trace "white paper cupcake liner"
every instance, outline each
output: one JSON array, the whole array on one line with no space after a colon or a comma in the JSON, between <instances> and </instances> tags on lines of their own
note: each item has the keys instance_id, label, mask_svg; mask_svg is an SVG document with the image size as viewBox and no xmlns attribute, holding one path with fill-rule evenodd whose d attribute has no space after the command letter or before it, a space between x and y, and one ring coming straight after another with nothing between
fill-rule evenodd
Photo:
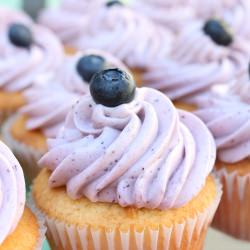
<instances>
[{"instance_id":1,"label":"white paper cupcake liner","mask_svg":"<svg viewBox=\"0 0 250 250\"><path fill-rule=\"evenodd\" d=\"M41 169L37 163L38 161L42 156L45 152L42 152L34 149L14 139L12 135L10 130L13 124L17 119L19 115L13 115L7 119L3 125L2 130L2 138L4 142L8 145L13 152L16 157L19 161L24 171L24 173L28 181L31 183L33 179L37 176Z\"/></svg>"},{"instance_id":2,"label":"white paper cupcake liner","mask_svg":"<svg viewBox=\"0 0 250 250\"><path fill-rule=\"evenodd\" d=\"M85 250L89 249L102 250L115 250L119 249L126 250L134 249L143 250L145 249L150 250L172 250L174 245L174 249L197 250L202 249L206 232L212 220L222 195L222 187L219 181L215 178L216 182L217 193L213 202L205 211L197 213L195 216L180 224L173 225L172 227L159 226L159 228L145 228L138 231L132 227L126 230L116 229L112 231L106 228L97 229L87 225L84 227L80 228L74 225L68 225L61 221L51 218L44 213L47 227L47 237L51 245L52 249L71 250ZM146 247L146 242L148 243Z\"/></svg>"},{"instance_id":3,"label":"white paper cupcake liner","mask_svg":"<svg viewBox=\"0 0 250 250\"><path fill-rule=\"evenodd\" d=\"M46 237L45 236L47 228L46 229L45 223L45 219L42 213L38 210L34 204L34 203L31 197L30 197L27 202L27 206L32 212L36 217L38 222L39 228L39 238L35 247L34 250L41 250L44 242L45 242Z\"/></svg>"},{"instance_id":4,"label":"white paper cupcake liner","mask_svg":"<svg viewBox=\"0 0 250 250\"><path fill-rule=\"evenodd\" d=\"M216 172L218 177L219 177L223 186L223 193L222 200L220 204L216 213L214 221L213 226L222 231L228 234L237 238L250 241L250 215L249 217L250 209L250 173L246 175L242 176L238 175L236 171L229 173L226 168L224 168Z\"/></svg>"}]
</instances>

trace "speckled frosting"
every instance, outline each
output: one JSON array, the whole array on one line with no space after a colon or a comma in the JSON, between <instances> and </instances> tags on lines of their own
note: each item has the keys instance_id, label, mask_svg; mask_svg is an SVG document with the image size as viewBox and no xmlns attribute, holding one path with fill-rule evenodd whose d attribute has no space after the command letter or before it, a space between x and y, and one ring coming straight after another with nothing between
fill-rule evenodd
<instances>
[{"instance_id":1,"label":"speckled frosting","mask_svg":"<svg viewBox=\"0 0 250 250\"><path fill-rule=\"evenodd\" d=\"M204 22L200 21L191 22L187 27L186 26L177 38L176 42L169 59L156 61L152 64L148 72L144 74L143 80L148 86L156 88L167 94L172 100L179 100L188 99L192 102L192 97L202 94L218 84L223 84L227 83L233 79L233 77L243 70L248 62L250 53L250 46L249 42L238 37L234 37L233 43L229 46L222 46L218 45L207 35L203 31Z\"/></svg>"},{"instance_id":2,"label":"speckled frosting","mask_svg":"<svg viewBox=\"0 0 250 250\"><path fill-rule=\"evenodd\" d=\"M65 57L64 61L58 72L48 78L40 78L37 84L23 93L27 101L27 105L23 107L20 111L28 117L28 120L25 127L29 130L41 129L47 137L55 137L63 123L67 114L71 108L73 104L77 101L80 96L89 92L89 84L81 78L77 71L76 66L80 58L87 55L96 55L101 56L106 60L108 67L118 67L127 70L127 68L117 59L105 52L98 50L87 50L87 51L79 53L73 56L69 56Z\"/></svg>"},{"instance_id":3,"label":"speckled frosting","mask_svg":"<svg viewBox=\"0 0 250 250\"><path fill-rule=\"evenodd\" d=\"M80 34L72 36L72 39L68 39L66 43L68 45L78 49L88 49L93 48L98 49L102 49L109 52L117 57L124 62L130 67L145 67L145 64L152 64L152 61L161 58L166 58L170 51L172 40L172 34L161 27L154 25L154 23L148 19L124 5L115 5L108 7L103 3L92 12L81 20L79 19L75 27L80 27ZM63 29L67 32L68 28L64 27Z\"/></svg>"},{"instance_id":4,"label":"speckled frosting","mask_svg":"<svg viewBox=\"0 0 250 250\"><path fill-rule=\"evenodd\" d=\"M176 1L170 0L139 0L135 1L131 1L131 7L135 9L136 12L142 13L157 23L166 26L167 28L171 28L174 32L177 32L185 25L195 17L195 11L192 5L191 0L187 1L188 0L174 0Z\"/></svg>"},{"instance_id":5,"label":"speckled frosting","mask_svg":"<svg viewBox=\"0 0 250 250\"><path fill-rule=\"evenodd\" d=\"M95 104L91 96L87 95L81 98L72 109L61 132L57 138L49 141L49 150L40 161L41 165L50 169L52 173L49 182L50 187L66 186L67 192L71 198L76 199L85 196L93 202L100 202L117 203L123 207L131 206L139 208L164 209L179 207L190 201L202 188L213 167L215 159L215 146L212 136L204 124L193 114L177 110L166 96L155 90L148 88L136 89L135 99L130 103L111 108L106 107L100 104Z\"/></svg>"},{"instance_id":6,"label":"speckled frosting","mask_svg":"<svg viewBox=\"0 0 250 250\"><path fill-rule=\"evenodd\" d=\"M25 185L24 176L20 165L9 148L0 141L0 203L0 219L1 223L0 230L0 246L10 233L12 233L15 229L22 215L24 210L25 200Z\"/></svg>"},{"instance_id":7,"label":"speckled frosting","mask_svg":"<svg viewBox=\"0 0 250 250\"><path fill-rule=\"evenodd\" d=\"M0 90L4 91L17 92L21 91L32 85L34 82L35 78L42 74L46 74L57 69L61 63L63 55L63 50L61 45L57 38L48 30L40 26L33 24L28 18L22 17L22 14L9 10L5 12L5 10L1 8L0 15L2 11L4 14L5 21L0 24ZM8 36L8 32L9 26L13 23L23 23L30 28L33 34L34 41L29 49L18 47L11 43Z\"/></svg>"}]
</instances>

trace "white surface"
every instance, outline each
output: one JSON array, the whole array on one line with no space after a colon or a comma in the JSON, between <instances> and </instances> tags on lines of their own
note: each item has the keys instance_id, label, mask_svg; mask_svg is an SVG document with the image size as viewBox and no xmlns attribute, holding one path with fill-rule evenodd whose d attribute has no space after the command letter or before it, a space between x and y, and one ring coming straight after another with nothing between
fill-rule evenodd
<instances>
[{"instance_id":1,"label":"white surface","mask_svg":"<svg viewBox=\"0 0 250 250\"><path fill-rule=\"evenodd\" d=\"M206 240L205 250L250 250L250 242L248 243L249 242L240 241L228 236L213 229L210 229Z\"/></svg>"}]
</instances>

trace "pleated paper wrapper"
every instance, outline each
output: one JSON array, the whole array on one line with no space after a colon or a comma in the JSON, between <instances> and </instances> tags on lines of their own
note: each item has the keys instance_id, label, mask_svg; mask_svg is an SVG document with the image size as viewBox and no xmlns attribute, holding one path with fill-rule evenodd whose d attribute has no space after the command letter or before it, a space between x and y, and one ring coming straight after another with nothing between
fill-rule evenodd
<instances>
[{"instance_id":1,"label":"pleated paper wrapper","mask_svg":"<svg viewBox=\"0 0 250 250\"><path fill-rule=\"evenodd\" d=\"M34 149L28 146L23 143L16 140L11 134L10 127L11 129L12 125L18 117L18 115L14 115L7 119L2 128L2 138L5 143L10 147L16 157L19 161L23 169L25 175L29 183L31 183L33 179L37 176L41 169L37 163L38 161L42 156L45 152L42 152Z\"/></svg>"},{"instance_id":2,"label":"pleated paper wrapper","mask_svg":"<svg viewBox=\"0 0 250 250\"><path fill-rule=\"evenodd\" d=\"M33 200L30 198L29 197L27 204L28 207L36 217L38 222L39 228L39 238L37 242L36 246L34 250L41 250L44 242L45 242L46 238L45 236L46 232L45 218L44 217L42 213L38 210L34 204Z\"/></svg>"},{"instance_id":3,"label":"pleated paper wrapper","mask_svg":"<svg viewBox=\"0 0 250 250\"><path fill-rule=\"evenodd\" d=\"M223 196L214 220L213 226L222 231L228 234L237 238L250 241L250 173L243 176L238 175L236 171L229 173L226 168L224 168L216 172L220 179L223 186Z\"/></svg>"},{"instance_id":4,"label":"pleated paper wrapper","mask_svg":"<svg viewBox=\"0 0 250 250\"><path fill-rule=\"evenodd\" d=\"M52 249L75 250L87 250L91 249L100 250L130 250L134 249L143 250L199 250L203 249L204 240L209 226L213 218L222 194L222 187L219 181L216 179L217 194L212 204L203 211L198 213L194 218L188 218L185 222L168 227L160 225L159 227L151 228L141 228L137 230L132 226L125 229L121 227L114 229L104 228L98 228L88 225L86 227L80 228L74 225L68 225L61 221L51 218L44 214L46 220L47 230L47 237L51 245Z\"/></svg>"}]
</instances>

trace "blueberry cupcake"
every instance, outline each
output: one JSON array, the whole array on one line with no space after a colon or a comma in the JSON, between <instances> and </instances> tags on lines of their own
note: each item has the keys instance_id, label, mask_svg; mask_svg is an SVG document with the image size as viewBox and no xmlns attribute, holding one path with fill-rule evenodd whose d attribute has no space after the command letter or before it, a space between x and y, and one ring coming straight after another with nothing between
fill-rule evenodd
<instances>
[{"instance_id":1,"label":"blueberry cupcake","mask_svg":"<svg viewBox=\"0 0 250 250\"><path fill-rule=\"evenodd\" d=\"M250 51L249 42L242 37L231 34L223 23L224 22L214 19L209 19L205 22L199 20L189 23L178 35L169 58L166 60L155 60L146 74L143 75L143 81L147 86L155 88L166 94L171 99L175 101L176 105L183 108L192 110L197 108L202 100L210 97L211 92L216 92L219 87L224 85L231 81L235 76L244 70L249 59Z\"/></svg>"},{"instance_id":2,"label":"blueberry cupcake","mask_svg":"<svg viewBox=\"0 0 250 250\"><path fill-rule=\"evenodd\" d=\"M153 22L144 16L128 7L120 1L102 1L102 4L98 4L94 11L88 13L88 15L84 15L82 19L78 18L78 21L73 30L78 29L77 35L65 42L67 46L69 46L78 50L95 48L96 49L102 49L116 56L128 66L139 83L141 83L141 76L146 69L147 65L151 65L156 60L160 58L167 58L172 45L173 36L171 32L164 28L154 24ZM72 29L65 26L61 29L65 32L72 32ZM54 22L48 19L50 18L45 18L49 24ZM77 15L76 12L72 13L76 19Z\"/></svg>"},{"instance_id":3,"label":"blueberry cupcake","mask_svg":"<svg viewBox=\"0 0 250 250\"><path fill-rule=\"evenodd\" d=\"M78 51L71 46L69 46L71 42L79 38L79 36L82 36L82 29L83 25L86 21L86 17L89 13L94 11L101 5L106 1L104 0L87 1L71 0L63 0L60 5L56 8L48 8L43 10L40 14L39 19L39 23L47 27L56 33L65 46L65 52L70 55L75 53Z\"/></svg>"},{"instance_id":4,"label":"blueberry cupcake","mask_svg":"<svg viewBox=\"0 0 250 250\"><path fill-rule=\"evenodd\" d=\"M24 171L29 180L32 180L39 170L37 166L37 161L47 149L47 145L46 138L54 138L58 133L64 121L67 114L74 103L78 100L80 96L84 95L89 92L89 82L94 74L106 68L120 67L126 70L126 67L117 59L105 52L97 50L89 50L72 56L67 56L59 70L54 75L47 78L39 78L40 82L35 85L24 92L24 96L26 101L26 105L20 109L17 115L9 118L5 123L3 127L3 137L5 141L11 148L24 167Z\"/></svg>"},{"instance_id":5,"label":"blueberry cupcake","mask_svg":"<svg viewBox=\"0 0 250 250\"><path fill-rule=\"evenodd\" d=\"M27 17L24 16L20 13L0 8L1 15L0 20L3 16L4 21L0 23L0 120L4 120L8 115L13 113L25 103L25 99L23 95L23 91L31 86L39 75L48 74L56 69L61 63L63 56L63 52L62 47L59 41L51 32L44 28L36 25Z\"/></svg>"},{"instance_id":6,"label":"blueberry cupcake","mask_svg":"<svg viewBox=\"0 0 250 250\"><path fill-rule=\"evenodd\" d=\"M236 34L248 38L250 37L250 29L247 24L250 20L250 2L247 0L224 0L220 1L212 0L214 1L208 0L199 1L201 0L196 0L192 2L196 10L198 15L202 18L207 18L212 16L220 19L221 18L229 25Z\"/></svg>"},{"instance_id":7,"label":"blueberry cupcake","mask_svg":"<svg viewBox=\"0 0 250 250\"><path fill-rule=\"evenodd\" d=\"M207 230L219 202L221 194L220 183L210 174L215 160L215 145L212 136L204 124L197 117L190 113L176 109L168 98L156 90L148 88L136 88L131 75L119 69L110 69L99 72L92 78L90 86L90 95L82 96L70 112L58 137L49 141L49 149L39 162L43 169L35 180L32 189L32 195L36 206L45 216L48 228L48 238L53 249L167 249L197 250L202 248Z\"/></svg>"},{"instance_id":8,"label":"blueberry cupcake","mask_svg":"<svg viewBox=\"0 0 250 250\"><path fill-rule=\"evenodd\" d=\"M1 161L0 176L0 215L1 224L0 231L0 250L8 250L17 249L17 243L18 245L18 250L39 250L42 248L42 244L45 238L45 232L44 221L35 209L25 206L25 182L21 166L7 146L0 142L0 163Z\"/></svg>"},{"instance_id":9,"label":"blueberry cupcake","mask_svg":"<svg viewBox=\"0 0 250 250\"><path fill-rule=\"evenodd\" d=\"M136 12L142 13L151 19L158 24L162 25L169 28L175 32L177 32L184 26L189 22L195 18L195 10L192 5L190 0L189 1L185 0L178 0L174 1L170 0L138 0L136 1L131 1L131 7L135 9Z\"/></svg>"},{"instance_id":10,"label":"blueberry cupcake","mask_svg":"<svg viewBox=\"0 0 250 250\"><path fill-rule=\"evenodd\" d=\"M245 74L235 80L236 85L231 89L231 93L224 97L216 97L197 111L196 113L206 124L212 133L215 139L217 148L217 160L215 166L215 171L220 178L223 185L223 196L214 220L214 226L224 232L237 238L250 241L250 225L249 216L250 204L249 200L250 182L250 143L249 130L250 126L249 122L250 118L250 96L248 91L250 85L249 74L247 79Z\"/></svg>"}]
</instances>

